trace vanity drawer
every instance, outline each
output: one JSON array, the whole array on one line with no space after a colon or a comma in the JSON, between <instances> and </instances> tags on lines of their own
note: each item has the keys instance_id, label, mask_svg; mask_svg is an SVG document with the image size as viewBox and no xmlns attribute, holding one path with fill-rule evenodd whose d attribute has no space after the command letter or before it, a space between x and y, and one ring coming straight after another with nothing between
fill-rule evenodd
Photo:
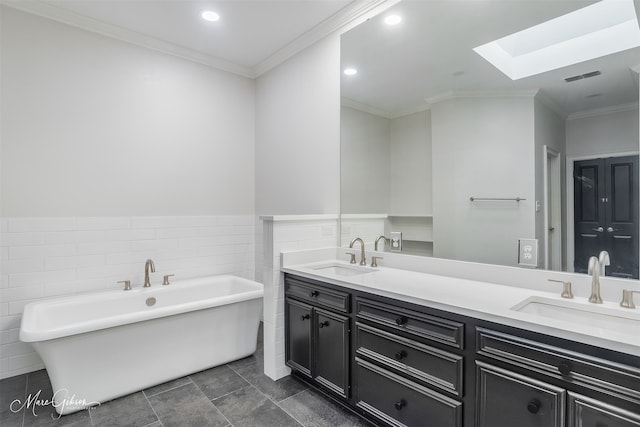
<instances>
[{"instance_id":1,"label":"vanity drawer","mask_svg":"<svg viewBox=\"0 0 640 427\"><path fill-rule=\"evenodd\" d=\"M358 318L401 331L432 341L448 345L455 348L463 349L464 343L464 324L425 314L412 310L392 305L360 298L356 298L356 311Z\"/></svg>"},{"instance_id":2,"label":"vanity drawer","mask_svg":"<svg viewBox=\"0 0 640 427\"><path fill-rule=\"evenodd\" d=\"M356 355L367 358L393 370L409 375L418 380L458 396L462 396L463 380L463 357L431 347L421 343L398 336L361 323L356 323Z\"/></svg>"},{"instance_id":3,"label":"vanity drawer","mask_svg":"<svg viewBox=\"0 0 640 427\"><path fill-rule=\"evenodd\" d=\"M562 388L477 361L477 399L476 410L478 427L564 427L566 391Z\"/></svg>"},{"instance_id":4,"label":"vanity drawer","mask_svg":"<svg viewBox=\"0 0 640 427\"><path fill-rule=\"evenodd\" d=\"M569 405L568 424L569 427L599 427L603 426L610 427L640 427L640 413L634 413L625 410L575 393L569 392L568 401Z\"/></svg>"},{"instance_id":5,"label":"vanity drawer","mask_svg":"<svg viewBox=\"0 0 640 427\"><path fill-rule=\"evenodd\" d=\"M356 406L384 423L394 426L421 426L462 427L462 403L447 397L356 357L356 373L357 377L356 400Z\"/></svg>"},{"instance_id":6,"label":"vanity drawer","mask_svg":"<svg viewBox=\"0 0 640 427\"><path fill-rule=\"evenodd\" d=\"M287 296L292 297L317 305L337 311L345 313L349 313L349 295L348 293L326 288L322 286L318 286L311 283L302 281L289 277L285 281L285 292Z\"/></svg>"},{"instance_id":7,"label":"vanity drawer","mask_svg":"<svg viewBox=\"0 0 640 427\"><path fill-rule=\"evenodd\" d=\"M537 372L611 395L640 403L640 367L635 367L614 362L562 348L478 327L476 331L477 353L484 356L533 370Z\"/></svg>"}]
</instances>

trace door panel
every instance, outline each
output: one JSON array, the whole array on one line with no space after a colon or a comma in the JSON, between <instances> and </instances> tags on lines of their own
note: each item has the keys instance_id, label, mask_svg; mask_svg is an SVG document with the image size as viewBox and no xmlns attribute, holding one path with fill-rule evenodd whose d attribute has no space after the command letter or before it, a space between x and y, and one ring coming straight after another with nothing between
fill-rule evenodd
<instances>
[{"instance_id":1,"label":"door panel","mask_svg":"<svg viewBox=\"0 0 640 427\"><path fill-rule=\"evenodd\" d=\"M606 268L606 275L630 278L638 278L639 237L638 218L638 156L625 156L574 162L574 188L575 254L574 267L576 272L586 273L589 256L597 256L601 250L606 250L610 253L611 265Z\"/></svg>"},{"instance_id":2,"label":"door panel","mask_svg":"<svg viewBox=\"0 0 640 427\"><path fill-rule=\"evenodd\" d=\"M286 345L286 364L291 367L310 377L311 375L311 346L312 316L312 307L308 305L295 300L287 299L286 304L288 333L286 335L288 339Z\"/></svg>"},{"instance_id":3,"label":"door panel","mask_svg":"<svg viewBox=\"0 0 640 427\"><path fill-rule=\"evenodd\" d=\"M314 374L315 380L344 397L348 397L349 357L349 318L344 316L317 308L314 309L316 325L315 356L315 365Z\"/></svg>"}]
</instances>

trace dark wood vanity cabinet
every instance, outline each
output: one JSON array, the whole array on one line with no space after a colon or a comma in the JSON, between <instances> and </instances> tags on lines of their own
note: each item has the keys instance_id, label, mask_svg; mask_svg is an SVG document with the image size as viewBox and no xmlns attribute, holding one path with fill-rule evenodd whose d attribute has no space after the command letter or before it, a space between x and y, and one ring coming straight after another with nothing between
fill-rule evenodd
<instances>
[{"instance_id":1,"label":"dark wood vanity cabinet","mask_svg":"<svg viewBox=\"0 0 640 427\"><path fill-rule=\"evenodd\" d=\"M324 388L344 398L349 398L350 319L347 314L349 309L349 293L332 291L307 281L288 279L286 283L285 315L286 341L285 350L286 364L294 370Z\"/></svg>"},{"instance_id":2,"label":"dark wood vanity cabinet","mask_svg":"<svg viewBox=\"0 0 640 427\"><path fill-rule=\"evenodd\" d=\"M286 318L286 360L295 375L326 391L373 423L383 426L484 427L640 427L640 356L634 356L429 308L285 274Z\"/></svg>"}]
</instances>

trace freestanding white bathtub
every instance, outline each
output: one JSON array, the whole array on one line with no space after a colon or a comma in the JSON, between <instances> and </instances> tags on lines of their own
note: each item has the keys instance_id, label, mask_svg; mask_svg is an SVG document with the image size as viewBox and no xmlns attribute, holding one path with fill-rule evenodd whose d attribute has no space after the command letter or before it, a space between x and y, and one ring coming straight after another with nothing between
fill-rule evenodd
<instances>
[{"instance_id":1,"label":"freestanding white bathtub","mask_svg":"<svg viewBox=\"0 0 640 427\"><path fill-rule=\"evenodd\" d=\"M261 316L263 289L262 284L238 277L226 275L176 281L166 286L155 284L148 288L90 293L29 303L25 308L20 331L20 341L31 342L42 359L48 372L54 393L53 404L59 414L67 414L151 386L251 355L256 351L258 329Z\"/></svg>"}]
</instances>

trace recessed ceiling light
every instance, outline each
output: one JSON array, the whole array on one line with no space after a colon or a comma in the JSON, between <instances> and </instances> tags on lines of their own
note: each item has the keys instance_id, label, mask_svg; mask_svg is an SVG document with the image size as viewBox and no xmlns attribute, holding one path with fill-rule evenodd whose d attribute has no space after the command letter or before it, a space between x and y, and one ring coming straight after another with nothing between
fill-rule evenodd
<instances>
[{"instance_id":1,"label":"recessed ceiling light","mask_svg":"<svg viewBox=\"0 0 640 427\"><path fill-rule=\"evenodd\" d=\"M211 11L206 11L202 12L201 16L204 20L212 22L218 21L220 18L219 14L215 12Z\"/></svg>"},{"instance_id":2,"label":"recessed ceiling light","mask_svg":"<svg viewBox=\"0 0 640 427\"><path fill-rule=\"evenodd\" d=\"M349 76L357 74L357 69L353 68L347 68L343 70L344 74Z\"/></svg>"},{"instance_id":3,"label":"recessed ceiling light","mask_svg":"<svg viewBox=\"0 0 640 427\"><path fill-rule=\"evenodd\" d=\"M398 15L388 15L384 20L385 24L392 26L395 25L399 24L402 20L402 18Z\"/></svg>"},{"instance_id":4,"label":"recessed ceiling light","mask_svg":"<svg viewBox=\"0 0 640 427\"><path fill-rule=\"evenodd\" d=\"M531 76L640 46L640 33L633 0L604 0L594 4L475 48L476 52L513 80Z\"/></svg>"}]
</instances>

